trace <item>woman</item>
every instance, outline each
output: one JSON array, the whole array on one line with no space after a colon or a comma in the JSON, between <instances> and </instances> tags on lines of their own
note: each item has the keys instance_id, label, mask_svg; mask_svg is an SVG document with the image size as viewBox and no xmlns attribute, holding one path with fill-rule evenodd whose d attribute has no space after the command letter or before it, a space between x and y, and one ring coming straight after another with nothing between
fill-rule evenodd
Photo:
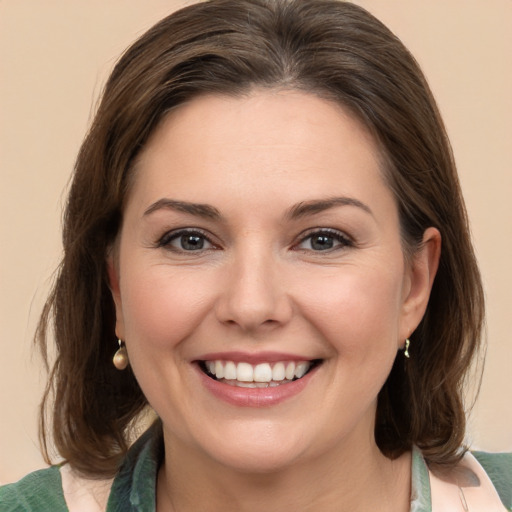
<instances>
[{"instance_id":1,"label":"woman","mask_svg":"<svg viewBox=\"0 0 512 512\"><path fill-rule=\"evenodd\" d=\"M43 406L42 433L46 432L45 406L54 392L53 438L65 465L36 473L0 491L1 510L155 510L159 511L276 510L501 510L511 506L512 457L465 453L462 384L478 347L483 316L482 287L468 233L466 216L449 144L436 105L418 66L402 44L375 18L352 4L328 0L216 0L187 7L158 23L125 52L108 81L96 118L79 154L65 216L64 257L57 282L42 317L37 337L45 348L48 328L54 328L58 355ZM159 418L129 449L139 418L150 404Z\"/></svg>"}]
</instances>

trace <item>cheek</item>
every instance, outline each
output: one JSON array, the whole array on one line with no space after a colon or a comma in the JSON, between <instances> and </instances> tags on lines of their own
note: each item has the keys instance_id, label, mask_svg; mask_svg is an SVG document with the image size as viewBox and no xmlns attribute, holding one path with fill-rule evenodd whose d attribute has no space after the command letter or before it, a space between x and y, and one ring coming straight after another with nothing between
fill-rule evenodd
<instances>
[{"instance_id":1,"label":"cheek","mask_svg":"<svg viewBox=\"0 0 512 512\"><path fill-rule=\"evenodd\" d=\"M123 315L125 322L127 344L142 344L146 347L151 347L163 350L174 346L187 337L197 326L211 307L212 298L209 290L216 289L202 276L187 272L171 272L164 266L158 266L145 271L141 271L136 274L127 269L126 287L121 282L121 291Z\"/></svg>"},{"instance_id":2,"label":"cheek","mask_svg":"<svg viewBox=\"0 0 512 512\"><path fill-rule=\"evenodd\" d=\"M341 270L320 279L318 275L311 286L305 286L302 294L303 300L301 306L302 313L324 336L337 351L360 359L366 357L369 352L384 354L395 353L397 344L400 319L402 289L401 272L399 267L391 271L378 268L366 268Z\"/></svg>"}]
</instances>

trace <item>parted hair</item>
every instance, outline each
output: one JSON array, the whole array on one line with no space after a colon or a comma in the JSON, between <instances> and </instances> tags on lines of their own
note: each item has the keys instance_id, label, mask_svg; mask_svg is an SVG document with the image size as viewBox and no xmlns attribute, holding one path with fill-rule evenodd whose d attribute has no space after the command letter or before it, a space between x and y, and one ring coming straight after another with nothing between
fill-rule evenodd
<instances>
[{"instance_id":1,"label":"parted hair","mask_svg":"<svg viewBox=\"0 0 512 512\"><path fill-rule=\"evenodd\" d=\"M35 335L47 362L53 360L41 409L41 435L43 451L49 461L50 438L61 458L86 475L100 477L114 474L129 445L130 429L148 404L130 368L120 373L111 362L118 345L115 333L115 311L107 274L107 256L117 237L130 187L135 159L163 118L175 107L204 94L242 95L257 87L301 90L337 102L365 125L379 145L382 170L398 206L404 255L412 255L419 248L425 229L434 225L443 236L440 263L424 318L411 337L410 359L406 360L400 352L378 399L375 438L382 453L395 458L416 444L431 464L452 466L464 451L465 422L464 389L469 367L479 349L484 313L482 286L470 238L467 216L448 138L433 97L418 64L397 37L366 10L348 2L333 0L213 0L190 5L161 20L131 45L116 64L106 84L95 117L78 154L63 220L63 258ZM56 346L55 358L47 356L53 339Z\"/></svg>"}]
</instances>

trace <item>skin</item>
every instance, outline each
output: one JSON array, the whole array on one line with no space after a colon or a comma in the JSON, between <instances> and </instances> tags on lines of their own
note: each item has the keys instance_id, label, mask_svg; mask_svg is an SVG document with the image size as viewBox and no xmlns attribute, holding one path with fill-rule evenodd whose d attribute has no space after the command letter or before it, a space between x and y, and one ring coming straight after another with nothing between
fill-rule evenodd
<instances>
[{"instance_id":1,"label":"skin","mask_svg":"<svg viewBox=\"0 0 512 512\"><path fill-rule=\"evenodd\" d=\"M174 110L157 129L138 159L118 243L108 265L117 315L116 334L125 341L134 372L148 400L163 420L166 452L157 487L158 510L252 511L257 510L409 510L410 455L391 461L380 453L373 436L377 394L387 378L397 353L424 315L439 256L441 235L431 227L425 233L423 246L409 263L404 257L395 200L383 177L376 145L362 125L336 104L303 92L256 90L243 97L203 96ZM221 400L206 390L195 362L207 353L234 351L250 354L284 352L322 361L299 394L270 407L240 407ZM162 198L213 206L221 218L211 218L163 206ZM289 212L299 204L330 200L335 197L346 201L292 218ZM204 248L186 251L176 231L193 228ZM320 251L312 236L320 231L329 248Z\"/></svg>"}]
</instances>

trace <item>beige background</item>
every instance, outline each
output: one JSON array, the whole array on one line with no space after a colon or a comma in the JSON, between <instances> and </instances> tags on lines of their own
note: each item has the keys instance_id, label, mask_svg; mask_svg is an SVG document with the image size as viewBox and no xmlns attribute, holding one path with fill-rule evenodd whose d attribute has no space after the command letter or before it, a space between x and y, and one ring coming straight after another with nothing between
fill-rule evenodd
<instances>
[{"instance_id":1,"label":"beige background","mask_svg":"<svg viewBox=\"0 0 512 512\"><path fill-rule=\"evenodd\" d=\"M0 0L0 405L0 481L9 482L44 464L38 453L36 409L43 387L44 373L30 342L53 269L59 261L61 208L68 177L104 79L123 48L153 23L185 2L168 0ZM510 321L512 310L512 0L360 0L362 4L388 24L406 43L422 65L441 107L455 151L488 297L488 356L480 398L472 416L470 436L476 446L492 450L512 450L512 352Z\"/></svg>"}]
</instances>

